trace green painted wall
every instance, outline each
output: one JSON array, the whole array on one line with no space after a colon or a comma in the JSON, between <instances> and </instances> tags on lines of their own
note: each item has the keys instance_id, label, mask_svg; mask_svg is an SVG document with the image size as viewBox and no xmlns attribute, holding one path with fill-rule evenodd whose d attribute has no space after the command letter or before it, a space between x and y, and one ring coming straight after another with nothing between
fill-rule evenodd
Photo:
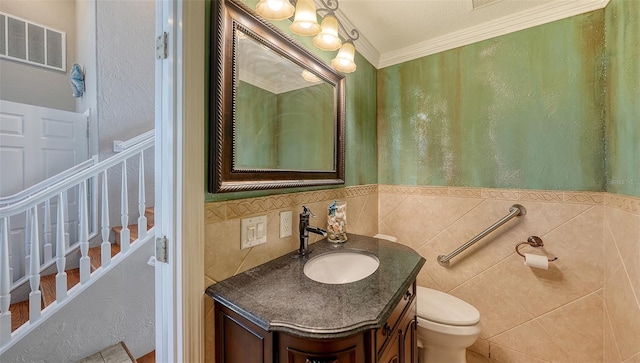
<instances>
[{"instance_id":1,"label":"green painted wall","mask_svg":"<svg viewBox=\"0 0 640 363\"><path fill-rule=\"evenodd\" d=\"M640 1L630 0L612 0L606 8L606 29L607 69L606 73L607 105L607 191L614 193L640 197Z\"/></svg>"},{"instance_id":2,"label":"green painted wall","mask_svg":"<svg viewBox=\"0 0 640 363\"><path fill-rule=\"evenodd\" d=\"M292 91L276 94L242 81L237 90L236 125L234 129L236 140L236 156L235 165L240 168L272 168L276 165L286 169L302 170L312 168L324 170L333 169L333 153L331 147L326 147L327 143L333 145L333 88L327 84L320 84Z\"/></svg>"},{"instance_id":3,"label":"green painted wall","mask_svg":"<svg viewBox=\"0 0 640 363\"><path fill-rule=\"evenodd\" d=\"M596 11L466 46L383 69L378 71L378 111L379 183L386 184L566 190L604 190L605 181L604 174L604 11Z\"/></svg>"},{"instance_id":4,"label":"green painted wall","mask_svg":"<svg viewBox=\"0 0 640 363\"><path fill-rule=\"evenodd\" d=\"M254 168L267 168L277 163L277 132L275 127L276 123L266 123L261 121L265 119L275 120L278 108L278 96L275 94L245 82L240 81L237 90L238 100L242 100L235 108L237 125L235 129L237 145L242 145L242 150L236 150L236 162L237 167Z\"/></svg>"},{"instance_id":5,"label":"green painted wall","mask_svg":"<svg viewBox=\"0 0 640 363\"><path fill-rule=\"evenodd\" d=\"M278 114L282 116L277 121L277 142L278 164L283 168L298 170L332 170L334 166L334 137L335 131L333 106L334 88L328 84L322 83L313 86L284 93L278 95Z\"/></svg>"}]
</instances>

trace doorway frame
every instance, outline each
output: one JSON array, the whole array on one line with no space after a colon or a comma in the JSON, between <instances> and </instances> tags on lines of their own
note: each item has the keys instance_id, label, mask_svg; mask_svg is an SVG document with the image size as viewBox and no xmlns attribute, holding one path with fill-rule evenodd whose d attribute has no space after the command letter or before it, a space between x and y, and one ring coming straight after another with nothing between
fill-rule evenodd
<instances>
[{"instance_id":1,"label":"doorway frame","mask_svg":"<svg viewBox=\"0 0 640 363\"><path fill-rule=\"evenodd\" d=\"M156 263L155 275L156 315L156 362L204 362L204 215L205 129L205 4L204 0L165 0L157 2L156 27L156 36L167 33L167 59L156 61L156 142L155 146L156 206L160 206L156 216L156 238L167 237L167 263Z\"/></svg>"}]
</instances>

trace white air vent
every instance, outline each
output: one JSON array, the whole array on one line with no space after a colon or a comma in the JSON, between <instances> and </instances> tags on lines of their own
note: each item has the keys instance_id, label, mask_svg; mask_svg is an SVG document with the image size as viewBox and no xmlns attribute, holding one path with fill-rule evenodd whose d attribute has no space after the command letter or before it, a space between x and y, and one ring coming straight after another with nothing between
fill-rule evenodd
<instances>
[{"instance_id":1,"label":"white air vent","mask_svg":"<svg viewBox=\"0 0 640 363\"><path fill-rule=\"evenodd\" d=\"M502 0L472 0L472 5L474 10L479 8L493 4L498 2Z\"/></svg>"},{"instance_id":2,"label":"white air vent","mask_svg":"<svg viewBox=\"0 0 640 363\"><path fill-rule=\"evenodd\" d=\"M51 69L66 71L66 33L61 31L50 28L4 13L0 12L0 58L5 58Z\"/></svg>"}]
</instances>

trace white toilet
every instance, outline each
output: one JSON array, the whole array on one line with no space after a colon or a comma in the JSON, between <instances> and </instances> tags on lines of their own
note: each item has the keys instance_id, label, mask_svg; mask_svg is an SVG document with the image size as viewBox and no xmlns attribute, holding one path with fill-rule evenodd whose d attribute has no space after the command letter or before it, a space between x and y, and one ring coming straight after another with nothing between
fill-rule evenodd
<instances>
[{"instance_id":1,"label":"white toilet","mask_svg":"<svg viewBox=\"0 0 640 363\"><path fill-rule=\"evenodd\" d=\"M433 289L417 286L417 317L418 325L417 330L419 354L418 359L419 363L466 363L466 348L472 345L480 335L481 330L480 313L474 306L452 295ZM397 237L381 234L376 234L375 238L385 239L397 243Z\"/></svg>"},{"instance_id":2,"label":"white toilet","mask_svg":"<svg viewBox=\"0 0 640 363\"><path fill-rule=\"evenodd\" d=\"M466 348L472 345L481 333L480 313L474 306L456 297L440 291L418 286L417 291L417 313L418 327L417 331L419 352L419 363L466 363Z\"/></svg>"}]
</instances>

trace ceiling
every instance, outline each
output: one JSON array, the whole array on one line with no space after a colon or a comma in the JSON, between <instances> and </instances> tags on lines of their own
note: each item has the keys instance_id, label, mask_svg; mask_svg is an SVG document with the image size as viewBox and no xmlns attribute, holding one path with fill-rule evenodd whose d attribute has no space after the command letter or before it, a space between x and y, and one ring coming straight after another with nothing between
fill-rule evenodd
<instances>
[{"instance_id":1,"label":"ceiling","mask_svg":"<svg viewBox=\"0 0 640 363\"><path fill-rule=\"evenodd\" d=\"M339 0L338 18L348 29L357 28L361 36L355 43L357 51L377 68L381 68L508 33L520 30L605 7L610 0ZM474 3L478 5L474 10Z\"/></svg>"}]
</instances>

